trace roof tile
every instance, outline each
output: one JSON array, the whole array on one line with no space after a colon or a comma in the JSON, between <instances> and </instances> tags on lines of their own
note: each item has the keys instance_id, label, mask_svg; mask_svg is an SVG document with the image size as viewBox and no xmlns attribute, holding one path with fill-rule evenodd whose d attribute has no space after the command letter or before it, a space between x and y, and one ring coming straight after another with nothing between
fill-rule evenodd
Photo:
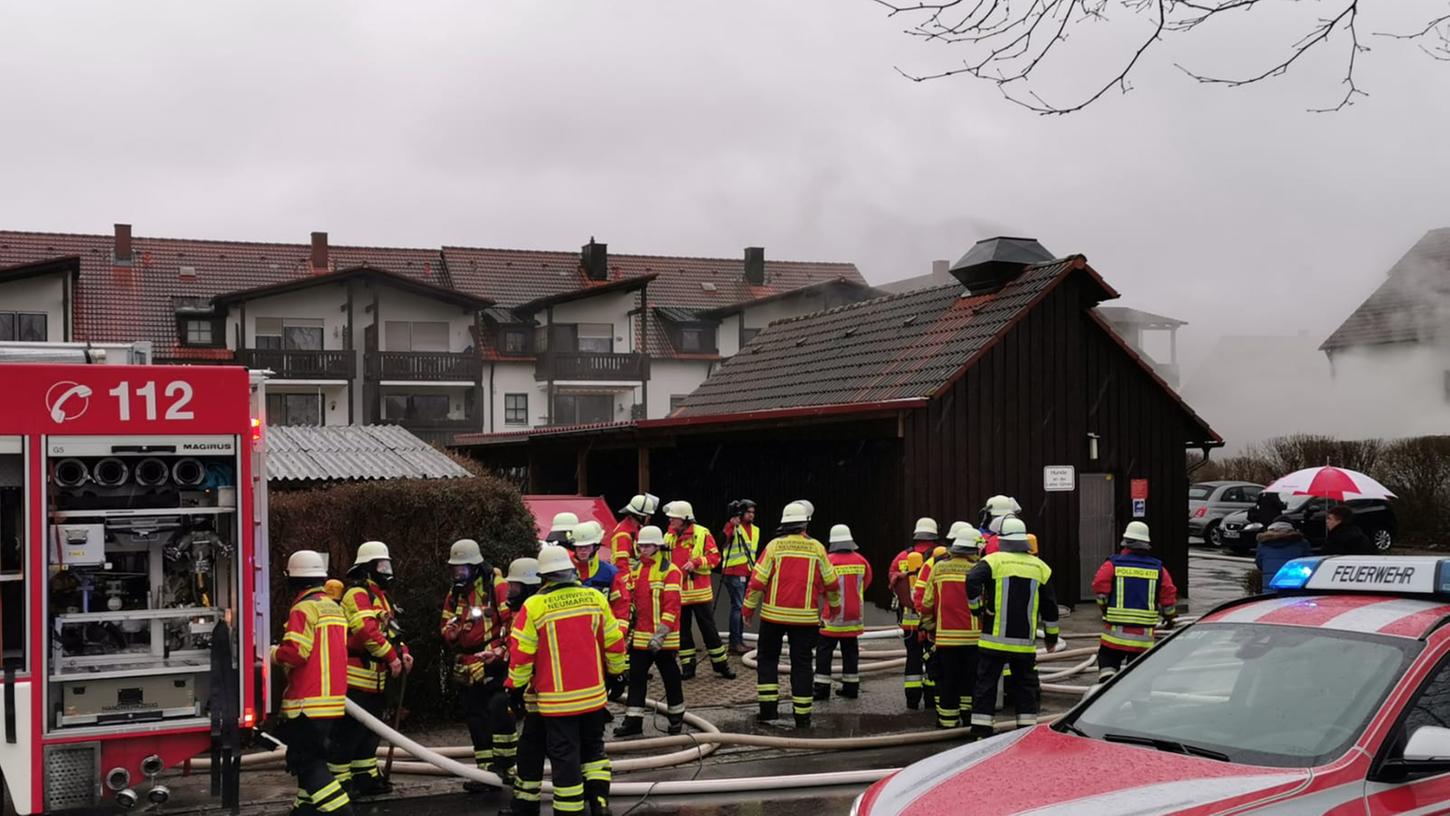
<instances>
[{"instance_id":1,"label":"roof tile","mask_svg":"<svg viewBox=\"0 0 1450 816\"><path fill-rule=\"evenodd\" d=\"M1390 270L1387 279L1319 346L1323 351L1335 351L1360 346L1406 342L1419 342L1444 334L1450 319L1446 304L1450 302L1450 227L1428 231Z\"/></svg>"}]
</instances>

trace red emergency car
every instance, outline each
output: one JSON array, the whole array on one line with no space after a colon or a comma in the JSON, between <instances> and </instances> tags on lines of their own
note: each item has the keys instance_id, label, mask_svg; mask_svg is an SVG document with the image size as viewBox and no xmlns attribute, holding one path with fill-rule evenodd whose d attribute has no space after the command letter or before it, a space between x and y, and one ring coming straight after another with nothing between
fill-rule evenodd
<instances>
[{"instance_id":1,"label":"red emergency car","mask_svg":"<svg viewBox=\"0 0 1450 816\"><path fill-rule=\"evenodd\" d=\"M1017 731L937 754L873 785L853 805L853 816L1028 813L1037 814L1429 814L1450 813L1450 609L1450 559L1431 557L1329 557L1292 560L1270 583L1279 594L1230 602L1170 637L1054 723Z\"/></svg>"}]
</instances>

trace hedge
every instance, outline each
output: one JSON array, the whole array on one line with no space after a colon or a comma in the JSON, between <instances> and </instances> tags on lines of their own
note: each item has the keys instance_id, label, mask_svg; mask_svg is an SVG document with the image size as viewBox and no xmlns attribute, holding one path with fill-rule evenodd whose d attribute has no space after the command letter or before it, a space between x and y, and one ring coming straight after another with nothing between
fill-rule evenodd
<instances>
[{"instance_id":1,"label":"hedge","mask_svg":"<svg viewBox=\"0 0 1450 816\"><path fill-rule=\"evenodd\" d=\"M360 542L377 539L389 544L396 576L391 595L400 612L398 620L415 661L404 707L420 722L450 720L455 709L452 692L444 681L446 666L438 633L438 612L450 583L446 559L451 542L466 536L478 540L487 562L504 570L513 558L534 554L537 549L533 519L522 503L518 489L470 465L476 476L467 479L378 481L344 484L310 490L272 492L269 503L273 637L279 637L291 599L287 596L283 568L291 551L314 548L330 555L331 575L342 579Z\"/></svg>"}]
</instances>

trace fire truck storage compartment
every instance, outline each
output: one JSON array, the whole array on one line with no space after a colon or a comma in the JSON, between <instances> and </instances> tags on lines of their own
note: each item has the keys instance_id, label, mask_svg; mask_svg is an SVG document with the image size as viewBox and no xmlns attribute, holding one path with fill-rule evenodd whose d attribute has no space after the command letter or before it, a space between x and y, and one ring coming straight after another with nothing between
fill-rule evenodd
<instances>
[{"instance_id":1,"label":"fire truck storage compartment","mask_svg":"<svg viewBox=\"0 0 1450 816\"><path fill-rule=\"evenodd\" d=\"M238 439L232 436L50 437L46 442L49 585L49 704L51 729L203 717L207 714L213 632L219 621L236 615L239 589L237 487Z\"/></svg>"}]
</instances>

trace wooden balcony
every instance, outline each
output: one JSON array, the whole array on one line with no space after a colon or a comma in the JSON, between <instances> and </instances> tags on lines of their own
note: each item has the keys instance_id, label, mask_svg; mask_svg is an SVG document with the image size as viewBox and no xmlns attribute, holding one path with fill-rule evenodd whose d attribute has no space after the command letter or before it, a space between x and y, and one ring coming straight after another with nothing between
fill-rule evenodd
<instances>
[{"instance_id":1,"label":"wooden balcony","mask_svg":"<svg viewBox=\"0 0 1450 816\"><path fill-rule=\"evenodd\" d=\"M373 380L422 381L459 381L476 382L482 369L480 356L472 352L449 353L445 352L384 352L370 352L364 356L368 377Z\"/></svg>"},{"instance_id":2,"label":"wooden balcony","mask_svg":"<svg viewBox=\"0 0 1450 816\"><path fill-rule=\"evenodd\" d=\"M454 436L460 433L476 433L483 430L481 420L475 416L462 419L425 419L403 420L383 420L382 424L395 424L401 426L425 442L437 446L446 446L452 443Z\"/></svg>"},{"instance_id":3,"label":"wooden balcony","mask_svg":"<svg viewBox=\"0 0 1450 816\"><path fill-rule=\"evenodd\" d=\"M536 381L559 380L598 381L641 381L649 378L649 359L647 355L635 353L561 352L546 352L538 356L535 371Z\"/></svg>"},{"instance_id":4,"label":"wooden balcony","mask_svg":"<svg viewBox=\"0 0 1450 816\"><path fill-rule=\"evenodd\" d=\"M239 353L240 360L250 369L269 369L273 371L276 379L313 379L350 380L354 375L354 352L350 350L243 349Z\"/></svg>"}]
</instances>

